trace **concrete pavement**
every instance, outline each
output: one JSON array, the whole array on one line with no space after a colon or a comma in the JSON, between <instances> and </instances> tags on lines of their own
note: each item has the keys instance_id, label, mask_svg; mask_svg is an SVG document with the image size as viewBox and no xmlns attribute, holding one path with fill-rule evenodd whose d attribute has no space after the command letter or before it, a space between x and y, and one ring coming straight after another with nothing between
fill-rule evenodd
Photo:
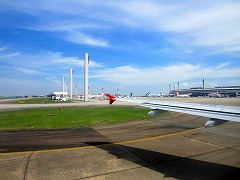
<instances>
[{"instance_id":1,"label":"concrete pavement","mask_svg":"<svg viewBox=\"0 0 240 180\"><path fill-rule=\"evenodd\" d=\"M27 146L18 146L19 142L12 143L16 134L10 132L4 139L9 143L8 150L4 152L4 146L1 146L2 153L0 155L0 167L1 179L161 179L165 178L174 179L227 179L240 177L240 125L236 123L227 123L223 125L207 129L201 127L207 119L195 116L183 115L179 113L171 113L158 119L138 121L111 125L104 125L86 128L71 130L58 130L51 132L36 132L22 139ZM183 122L182 126L178 126L179 121ZM56 147L52 146L47 146L55 143ZM37 148L34 144L40 145ZM32 141L36 137L36 142Z\"/></svg>"}]
</instances>

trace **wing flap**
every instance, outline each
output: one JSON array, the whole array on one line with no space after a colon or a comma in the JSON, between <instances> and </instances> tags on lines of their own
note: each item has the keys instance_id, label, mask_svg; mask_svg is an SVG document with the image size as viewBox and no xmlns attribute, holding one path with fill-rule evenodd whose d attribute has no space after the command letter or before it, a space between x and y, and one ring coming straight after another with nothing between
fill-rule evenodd
<instances>
[{"instance_id":1,"label":"wing flap","mask_svg":"<svg viewBox=\"0 0 240 180\"><path fill-rule=\"evenodd\" d=\"M224 123L228 121L224 120L221 120L212 118L210 119L205 123L205 127L211 127L219 125Z\"/></svg>"},{"instance_id":2,"label":"wing flap","mask_svg":"<svg viewBox=\"0 0 240 180\"><path fill-rule=\"evenodd\" d=\"M201 106L197 105L193 105L187 104L189 105L184 104L178 105L175 103L165 105L167 104L165 103L158 103L158 105L155 101L154 103L148 102L143 102L145 103L141 103L140 106L152 108L150 109L159 109L177 112L183 113L200 116L204 116L205 117L219 119L231 121L240 122L240 111L236 113L236 109L234 112L230 111L227 111L227 108L224 109L224 112L222 107L216 107L208 109L209 106L207 104L206 106L202 105Z\"/></svg>"}]
</instances>

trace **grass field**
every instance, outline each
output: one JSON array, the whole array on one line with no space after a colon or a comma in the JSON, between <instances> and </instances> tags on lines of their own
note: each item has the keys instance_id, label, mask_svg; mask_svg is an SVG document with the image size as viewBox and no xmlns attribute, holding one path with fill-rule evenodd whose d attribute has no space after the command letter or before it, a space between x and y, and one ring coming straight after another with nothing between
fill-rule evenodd
<instances>
[{"instance_id":1,"label":"grass field","mask_svg":"<svg viewBox=\"0 0 240 180\"><path fill-rule=\"evenodd\" d=\"M105 124L123 122L138 120L149 118L161 115L161 114L153 116L148 116L149 108L133 107L76 107L68 108L64 108L63 111L60 111L59 108L51 108L30 110L26 110L6 112L0 112L0 130L9 130L32 129L42 129L61 128L76 127L87 126L91 126L101 124Z\"/></svg>"}]
</instances>

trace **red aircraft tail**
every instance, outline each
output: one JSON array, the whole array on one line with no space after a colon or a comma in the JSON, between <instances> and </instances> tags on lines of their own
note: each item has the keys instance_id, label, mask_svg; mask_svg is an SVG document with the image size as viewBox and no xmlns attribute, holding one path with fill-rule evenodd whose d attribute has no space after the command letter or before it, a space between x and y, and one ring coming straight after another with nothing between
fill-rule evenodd
<instances>
[{"instance_id":1,"label":"red aircraft tail","mask_svg":"<svg viewBox=\"0 0 240 180\"><path fill-rule=\"evenodd\" d=\"M109 104L112 104L115 100L116 102L116 97L110 94L106 94L106 95L109 99Z\"/></svg>"}]
</instances>

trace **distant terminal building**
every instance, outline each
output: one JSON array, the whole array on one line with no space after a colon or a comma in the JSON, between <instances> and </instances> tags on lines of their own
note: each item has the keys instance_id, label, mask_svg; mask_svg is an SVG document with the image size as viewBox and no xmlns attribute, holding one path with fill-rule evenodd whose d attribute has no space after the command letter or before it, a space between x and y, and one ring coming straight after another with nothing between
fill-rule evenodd
<instances>
[{"instance_id":1,"label":"distant terminal building","mask_svg":"<svg viewBox=\"0 0 240 180\"><path fill-rule=\"evenodd\" d=\"M240 97L240 86L220 86L213 88L205 88L204 84L203 87L196 87L188 89L171 90L170 93L171 94L176 94L177 92L180 94L188 94L192 97L205 96L214 97Z\"/></svg>"}]
</instances>

